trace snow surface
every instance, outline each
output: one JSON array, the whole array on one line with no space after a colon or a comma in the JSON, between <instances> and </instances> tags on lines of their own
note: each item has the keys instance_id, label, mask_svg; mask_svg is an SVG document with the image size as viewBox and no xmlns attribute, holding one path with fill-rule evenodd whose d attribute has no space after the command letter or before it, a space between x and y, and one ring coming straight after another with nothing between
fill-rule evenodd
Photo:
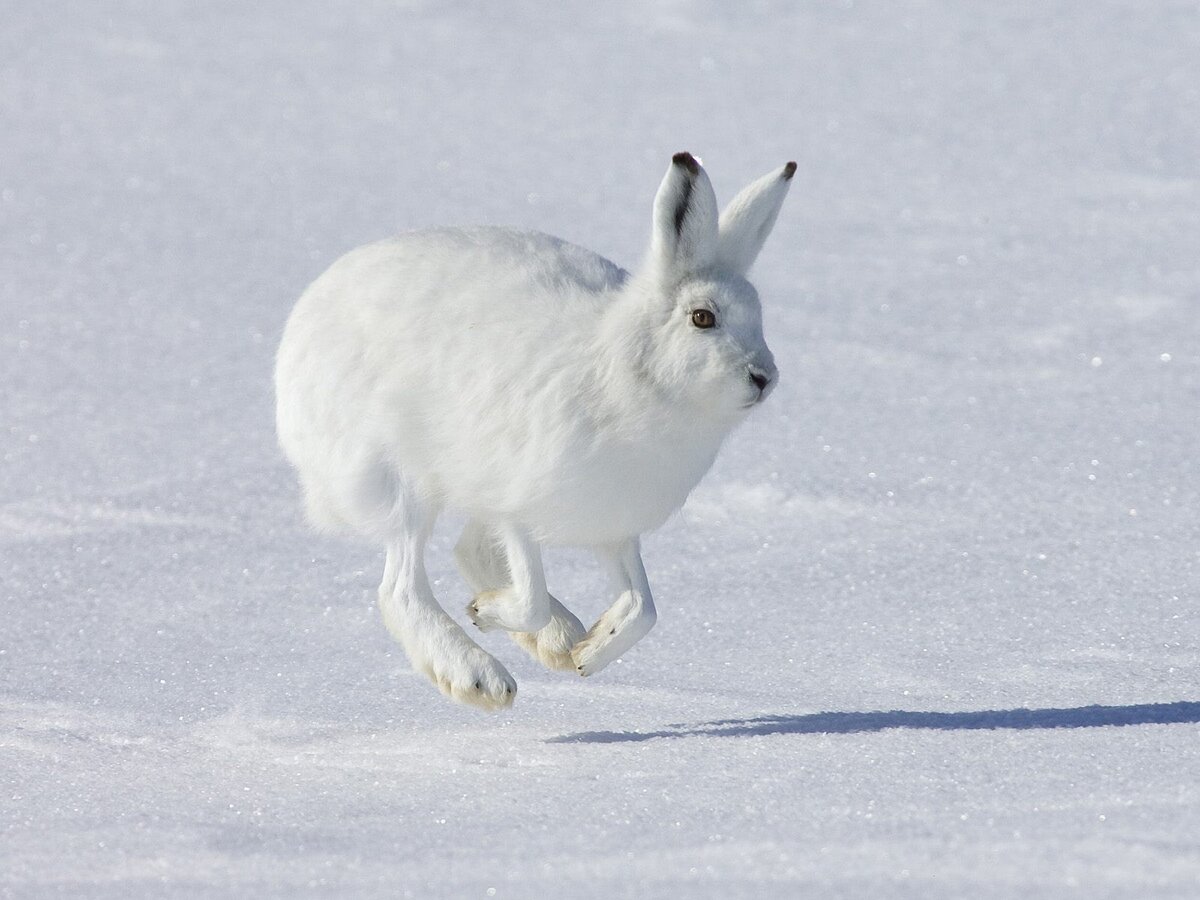
<instances>
[{"instance_id":1,"label":"snow surface","mask_svg":"<svg viewBox=\"0 0 1200 900\"><path fill-rule=\"evenodd\" d=\"M0 895L15 897L1200 897L1200 518L1200 320L1200 9L1195 2L808 2L215 4L108 2L8 5L0 41ZM645 543L660 625L620 664L587 681L542 671L500 635L484 637L521 683L516 709L495 717L450 705L409 669L374 608L379 550L315 536L302 523L296 485L274 444L269 370L284 318L304 285L347 248L410 226L478 222L537 227L635 264L648 232L650 200L672 151L702 153L722 197L790 158L800 163L791 198L756 270L783 383L728 447L685 511ZM553 591L589 620L606 604L589 558L564 550L547 560ZM467 592L452 567L453 522L444 522L430 553L442 598L460 619Z\"/></svg>"}]
</instances>

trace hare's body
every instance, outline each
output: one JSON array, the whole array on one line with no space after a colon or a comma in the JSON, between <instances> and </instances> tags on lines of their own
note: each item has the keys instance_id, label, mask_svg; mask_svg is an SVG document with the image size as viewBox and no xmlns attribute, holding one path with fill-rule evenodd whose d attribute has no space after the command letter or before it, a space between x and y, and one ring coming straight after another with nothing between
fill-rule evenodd
<instances>
[{"instance_id":1,"label":"hare's body","mask_svg":"<svg viewBox=\"0 0 1200 900\"><path fill-rule=\"evenodd\" d=\"M611 662L649 630L656 616L639 551L639 535L660 525L683 501L710 466L727 432L770 390L775 366L762 337L758 297L743 277L774 221L795 165L751 184L719 218L708 178L691 155L678 154L658 193L650 260L635 276L593 253L542 234L493 228L439 229L411 233L352 251L336 263L303 294L285 328L276 367L277 423L281 445L300 475L310 519L324 527L348 529L385 543L388 557L379 598L386 622L416 666L452 698L489 709L510 704L517 686L502 665L472 642L438 605L424 571L423 550L438 513L449 506L470 518L455 555L475 596L467 611L479 628L504 630L546 665L591 674ZM617 598L586 635L580 621L548 593L539 552L543 542L591 546L607 570Z\"/></svg>"},{"instance_id":2,"label":"hare's body","mask_svg":"<svg viewBox=\"0 0 1200 900\"><path fill-rule=\"evenodd\" d=\"M481 228L419 231L357 249L338 261L304 293L287 327L278 361L278 379L291 389L280 393L278 423L281 443L300 473L313 520L370 534L389 532L397 477L434 505L454 508L488 521L522 522L539 542L590 545L619 542L657 527L680 505L711 464L725 431L683 419L614 355L637 349L611 345L607 322L630 275L600 256L541 234ZM521 302L497 308L497 296L519 297ZM663 446L664 428L676 431Z\"/></svg>"}]
</instances>

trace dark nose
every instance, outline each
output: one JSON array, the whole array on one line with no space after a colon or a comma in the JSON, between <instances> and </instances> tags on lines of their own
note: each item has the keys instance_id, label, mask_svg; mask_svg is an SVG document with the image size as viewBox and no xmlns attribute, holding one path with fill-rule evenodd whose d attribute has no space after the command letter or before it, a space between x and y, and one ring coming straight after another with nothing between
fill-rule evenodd
<instances>
[{"instance_id":1,"label":"dark nose","mask_svg":"<svg viewBox=\"0 0 1200 900\"><path fill-rule=\"evenodd\" d=\"M749 377L752 383L757 387L760 392L765 390L770 381L768 377L756 371L750 370Z\"/></svg>"}]
</instances>

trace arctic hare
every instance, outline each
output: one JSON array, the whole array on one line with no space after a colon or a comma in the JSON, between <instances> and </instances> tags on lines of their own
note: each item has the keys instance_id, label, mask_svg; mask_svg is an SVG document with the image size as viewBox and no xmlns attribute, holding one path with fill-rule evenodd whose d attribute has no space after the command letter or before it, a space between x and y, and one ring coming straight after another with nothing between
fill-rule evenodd
<instances>
[{"instance_id":1,"label":"arctic hare","mask_svg":"<svg viewBox=\"0 0 1200 900\"><path fill-rule=\"evenodd\" d=\"M488 709L510 706L516 682L498 661L475 644L437 603L424 568L423 550L440 510L451 508L470 518L454 554L474 596L467 613L481 630L503 629L544 665L590 675L603 669L647 633L657 619L640 553L639 536L665 522L709 469L725 436L773 387L778 373L762 333L759 298L744 276L772 228L796 167L792 162L746 187L720 215L709 178L692 154L674 155L654 202L650 254L635 275L596 254L544 234L485 227L420 230L349 252L316 280L300 298L285 328L275 370L279 443L299 473L309 517L318 526L353 530L386 545L386 565L378 596L385 622L414 665L454 700ZM592 547L610 576L616 599L589 630L548 592L540 556L543 543Z\"/></svg>"}]
</instances>

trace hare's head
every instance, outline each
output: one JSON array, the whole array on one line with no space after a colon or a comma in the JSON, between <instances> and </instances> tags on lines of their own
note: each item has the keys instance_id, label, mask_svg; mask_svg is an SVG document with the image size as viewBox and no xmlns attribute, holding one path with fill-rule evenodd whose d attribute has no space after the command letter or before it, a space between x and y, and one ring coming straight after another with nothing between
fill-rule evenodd
<instances>
[{"instance_id":1,"label":"hare's head","mask_svg":"<svg viewBox=\"0 0 1200 900\"><path fill-rule=\"evenodd\" d=\"M636 282L643 323L651 341L641 361L644 373L666 392L707 419L736 419L767 396L778 378L774 359L764 339L759 297L745 276L773 226L795 170L793 162L747 186L719 216L713 186L697 160L689 153L676 154L655 198L650 256Z\"/></svg>"}]
</instances>

